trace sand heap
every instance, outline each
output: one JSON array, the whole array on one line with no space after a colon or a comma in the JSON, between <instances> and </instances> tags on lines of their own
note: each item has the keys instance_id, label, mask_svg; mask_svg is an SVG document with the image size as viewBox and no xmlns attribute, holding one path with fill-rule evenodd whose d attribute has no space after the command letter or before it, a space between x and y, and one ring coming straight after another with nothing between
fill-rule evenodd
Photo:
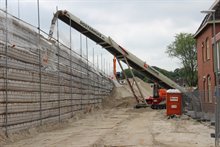
<instances>
[{"instance_id":1,"label":"sand heap","mask_svg":"<svg viewBox=\"0 0 220 147\"><path fill-rule=\"evenodd\" d=\"M104 99L103 103L103 107L105 108L122 107L130 107L136 105L136 99L135 99L131 90L127 82L124 83L126 84L120 84L115 80L113 81L115 86L112 92L111 96L105 99ZM149 83L147 83L136 77L135 78L142 92L144 97L146 98L152 95L152 89ZM140 96L140 94L138 90L135 82L133 82L133 79L129 79L134 88L135 92L137 96Z\"/></svg>"}]
</instances>

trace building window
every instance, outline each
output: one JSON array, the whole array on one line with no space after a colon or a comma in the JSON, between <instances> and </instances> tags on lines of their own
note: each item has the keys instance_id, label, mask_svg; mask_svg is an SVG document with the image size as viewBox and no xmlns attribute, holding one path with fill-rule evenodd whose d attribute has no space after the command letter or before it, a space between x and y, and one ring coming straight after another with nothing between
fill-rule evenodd
<instances>
[{"instance_id":1,"label":"building window","mask_svg":"<svg viewBox=\"0 0 220 147\"><path fill-rule=\"evenodd\" d=\"M206 38L206 60L209 60L210 58L210 49L209 42L209 38Z\"/></svg>"},{"instance_id":2,"label":"building window","mask_svg":"<svg viewBox=\"0 0 220 147\"><path fill-rule=\"evenodd\" d=\"M209 74L207 77L207 98L209 103L212 103L212 95L211 82L211 78Z\"/></svg>"},{"instance_id":3,"label":"building window","mask_svg":"<svg viewBox=\"0 0 220 147\"><path fill-rule=\"evenodd\" d=\"M203 96L202 94L203 98L203 101L206 102L207 102L206 97L206 80L207 79L203 78Z\"/></svg>"},{"instance_id":4,"label":"building window","mask_svg":"<svg viewBox=\"0 0 220 147\"><path fill-rule=\"evenodd\" d=\"M202 54L203 62L207 61L206 60L206 50L204 46L204 42L202 42Z\"/></svg>"}]
</instances>

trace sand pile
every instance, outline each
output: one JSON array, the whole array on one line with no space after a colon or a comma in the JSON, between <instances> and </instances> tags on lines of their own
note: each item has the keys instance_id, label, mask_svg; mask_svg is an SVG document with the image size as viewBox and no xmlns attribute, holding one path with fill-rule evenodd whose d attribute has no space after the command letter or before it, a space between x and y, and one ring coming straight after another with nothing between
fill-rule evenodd
<instances>
[{"instance_id":1,"label":"sand pile","mask_svg":"<svg viewBox=\"0 0 220 147\"><path fill-rule=\"evenodd\" d=\"M126 83L122 85L120 84L115 80L113 82L115 86L113 90L112 89L112 94L107 98L103 100L103 107L105 108L122 107L131 107L136 105L137 104L136 99L135 99L131 90L127 82L124 82ZM152 89L150 85L150 84L147 83L136 77L135 78L136 80L139 85L140 88L144 96L145 97L149 97L151 94L152 96ZM138 90L135 82L133 82L133 79L129 79L134 88L136 95L140 96L140 94Z\"/></svg>"},{"instance_id":2,"label":"sand pile","mask_svg":"<svg viewBox=\"0 0 220 147\"><path fill-rule=\"evenodd\" d=\"M122 98L129 97L133 97L132 91L131 90L128 84L127 85L127 81L124 82L126 83L122 85L120 84L116 81L113 82L116 88L116 91L115 96L118 97ZM150 84L145 82L139 78L137 77L135 77L135 79L137 82L137 83L139 86L144 97L148 97L152 95L153 91L153 90ZM140 95L140 94L135 82L134 83L133 79L129 79L129 80L133 87L135 91L135 92L139 97Z\"/></svg>"},{"instance_id":3,"label":"sand pile","mask_svg":"<svg viewBox=\"0 0 220 147\"><path fill-rule=\"evenodd\" d=\"M137 82L137 83L139 86L141 90L144 97L148 97L152 95L153 91L153 90L150 84L145 82L139 78L137 77L135 77L135 79ZM129 79L132 84L135 84L133 86L137 95L140 96L140 94L136 85L136 83L132 80L134 79ZM125 88L129 88L130 91L130 87L129 86Z\"/></svg>"}]
</instances>

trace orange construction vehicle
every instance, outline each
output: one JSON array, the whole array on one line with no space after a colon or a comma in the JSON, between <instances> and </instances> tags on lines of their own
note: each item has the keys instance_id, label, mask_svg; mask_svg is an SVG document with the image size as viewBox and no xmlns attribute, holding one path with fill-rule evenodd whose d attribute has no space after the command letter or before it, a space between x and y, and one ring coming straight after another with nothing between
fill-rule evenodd
<instances>
[{"instance_id":1,"label":"orange construction vehicle","mask_svg":"<svg viewBox=\"0 0 220 147\"><path fill-rule=\"evenodd\" d=\"M166 96L167 94L166 89L160 88L159 89L159 85L156 83L154 83L153 88L153 96L151 96L147 98L146 99L147 104L151 105L151 108L154 109L165 109L166 107Z\"/></svg>"}]
</instances>

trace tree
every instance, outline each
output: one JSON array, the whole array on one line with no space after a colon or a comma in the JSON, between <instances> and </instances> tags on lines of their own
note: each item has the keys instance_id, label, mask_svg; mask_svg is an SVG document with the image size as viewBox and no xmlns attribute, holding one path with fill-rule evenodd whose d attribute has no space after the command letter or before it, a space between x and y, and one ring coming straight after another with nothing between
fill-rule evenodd
<instances>
[{"instance_id":1,"label":"tree","mask_svg":"<svg viewBox=\"0 0 220 147\"><path fill-rule=\"evenodd\" d=\"M165 69L160 68L156 66L152 66L152 67L164 75L173 80L175 80L174 77L174 75L175 77L174 72L165 70Z\"/></svg>"},{"instance_id":2,"label":"tree","mask_svg":"<svg viewBox=\"0 0 220 147\"><path fill-rule=\"evenodd\" d=\"M131 69L134 75L135 76L141 79L144 79L145 76L141 73L138 71L134 69ZM132 78L132 75L129 69L126 69L124 70L128 78Z\"/></svg>"},{"instance_id":3,"label":"tree","mask_svg":"<svg viewBox=\"0 0 220 147\"><path fill-rule=\"evenodd\" d=\"M192 34L188 33L180 33L175 36L175 40L169 45L167 47L166 54L167 52L170 57L176 57L180 59L182 63L184 71L183 77L184 76L186 83L187 81L188 86L196 86L197 84L197 54L195 46L196 42Z\"/></svg>"}]
</instances>

